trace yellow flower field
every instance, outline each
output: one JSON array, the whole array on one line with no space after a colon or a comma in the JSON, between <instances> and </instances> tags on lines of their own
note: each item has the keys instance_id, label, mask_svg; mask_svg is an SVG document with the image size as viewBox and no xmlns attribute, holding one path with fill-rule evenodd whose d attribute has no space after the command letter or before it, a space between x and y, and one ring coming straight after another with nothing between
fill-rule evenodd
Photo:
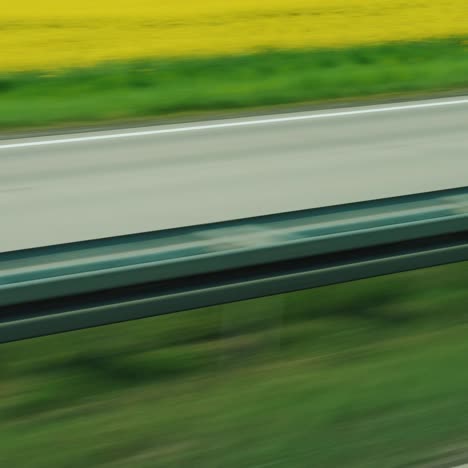
<instances>
[{"instance_id":1,"label":"yellow flower field","mask_svg":"<svg viewBox=\"0 0 468 468\"><path fill-rule=\"evenodd\" d=\"M68 2L61 0L12 0L3 2L0 12L0 71L9 71L33 69L48 69L93 64L106 60L153 57L229 54L268 48L288 48L336 46L443 37L468 34L468 0L222 0L173 0L166 2L154 0L84 0Z\"/></svg>"}]
</instances>

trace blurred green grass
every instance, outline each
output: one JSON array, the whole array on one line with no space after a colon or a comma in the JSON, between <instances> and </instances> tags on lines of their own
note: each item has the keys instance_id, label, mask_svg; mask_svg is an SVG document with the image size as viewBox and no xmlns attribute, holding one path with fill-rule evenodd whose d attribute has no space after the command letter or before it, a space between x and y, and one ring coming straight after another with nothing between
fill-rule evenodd
<instances>
[{"instance_id":1,"label":"blurred green grass","mask_svg":"<svg viewBox=\"0 0 468 468\"><path fill-rule=\"evenodd\" d=\"M418 461L444 458L454 451L468 455L468 263L464 263L234 304L0 346L0 466L31 467L265 467L398 467L421 466Z\"/></svg>"},{"instance_id":2,"label":"blurred green grass","mask_svg":"<svg viewBox=\"0 0 468 468\"><path fill-rule=\"evenodd\" d=\"M408 43L398 43L340 49L294 51L265 51L243 56L168 60L150 60L105 64L90 68L58 71L54 74L37 72L0 75L0 129L13 129L85 124L158 118L177 114L232 110L280 105L293 105L378 96L383 97L458 90L468 88L468 48L466 38Z\"/></svg>"}]
</instances>

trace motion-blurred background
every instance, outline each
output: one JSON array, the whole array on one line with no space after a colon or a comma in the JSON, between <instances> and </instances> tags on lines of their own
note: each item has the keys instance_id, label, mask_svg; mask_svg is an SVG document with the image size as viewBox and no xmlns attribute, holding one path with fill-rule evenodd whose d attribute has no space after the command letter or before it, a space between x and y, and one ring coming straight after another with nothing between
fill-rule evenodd
<instances>
[{"instance_id":1,"label":"motion-blurred background","mask_svg":"<svg viewBox=\"0 0 468 468\"><path fill-rule=\"evenodd\" d=\"M0 467L20 468L162 467L166 468L313 467L381 468L388 467L456 467L468 462L468 265L464 263L357 282L15 343L0 345ZM184 120L236 115L239 110L254 112L460 94L468 90L468 2L464 0L284 0L230 1L83 0L79 2L14 0L0 6L0 136L101 125L143 124L176 118ZM6 170L0 178L4 185L10 180ZM40 172L42 178L52 177L49 170Z\"/></svg>"}]
</instances>

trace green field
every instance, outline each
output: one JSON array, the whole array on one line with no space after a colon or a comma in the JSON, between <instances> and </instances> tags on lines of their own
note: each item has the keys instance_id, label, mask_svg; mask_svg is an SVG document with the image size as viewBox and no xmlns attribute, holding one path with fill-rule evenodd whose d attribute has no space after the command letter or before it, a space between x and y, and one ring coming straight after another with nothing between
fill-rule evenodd
<instances>
[{"instance_id":1,"label":"green field","mask_svg":"<svg viewBox=\"0 0 468 468\"><path fill-rule=\"evenodd\" d=\"M0 76L0 130L28 129L119 122L137 122L171 116L232 111L243 109L262 109L269 106L290 106L357 100L372 97L389 98L468 89L468 48L466 39L460 38L416 43L401 43L340 49L299 51L268 51L242 56L200 59L152 60L107 64L85 69L74 69L53 74L37 72L14 74Z\"/></svg>"},{"instance_id":2,"label":"green field","mask_svg":"<svg viewBox=\"0 0 468 468\"><path fill-rule=\"evenodd\" d=\"M313 290L0 346L0 466L21 468L172 467L321 467L373 468L378 467L451 466L468 461L468 268L466 263Z\"/></svg>"}]
</instances>

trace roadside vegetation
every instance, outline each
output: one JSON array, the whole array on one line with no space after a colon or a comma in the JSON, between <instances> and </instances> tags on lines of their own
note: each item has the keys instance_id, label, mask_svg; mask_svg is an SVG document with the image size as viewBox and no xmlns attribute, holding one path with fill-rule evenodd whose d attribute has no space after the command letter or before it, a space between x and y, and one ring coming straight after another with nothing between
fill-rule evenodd
<instances>
[{"instance_id":1,"label":"roadside vegetation","mask_svg":"<svg viewBox=\"0 0 468 468\"><path fill-rule=\"evenodd\" d=\"M464 263L190 312L0 346L0 466L43 467L214 467L329 467L344 466L352 468L454 466L468 461L468 264Z\"/></svg>"},{"instance_id":2,"label":"roadside vegetation","mask_svg":"<svg viewBox=\"0 0 468 468\"><path fill-rule=\"evenodd\" d=\"M370 0L238 0L234 2L178 0L168 2L111 0L70 2L58 0L19 0L3 5L0 19L0 132L8 130L139 122L143 123L177 115L212 113L214 117L232 110L317 104L333 101L341 102L365 98L425 95L440 91L454 92L467 89L468 72L468 3L464 0L432 0L413 2L404 1Z\"/></svg>"},{"instance_id":3,"label":"roadside vegetation","mask_svg":"<svg viewBox=\"0 0 468 468\"><path fill-rule=\"evenodd\" d=\"M435 92L467 90L468 86L468 45L464 38L322 50L272 51L236 56L221 56L214 58L158 59L111 63L53 73L35 72L0 75L0 130L93 124L107 122L137 122L171 116L197 114L209 112L219 115L226 111L244 109L263 109L269 106L295 106L303 104L341 102L365 98L426 95Z\"/></svg>"}]
</instances>

